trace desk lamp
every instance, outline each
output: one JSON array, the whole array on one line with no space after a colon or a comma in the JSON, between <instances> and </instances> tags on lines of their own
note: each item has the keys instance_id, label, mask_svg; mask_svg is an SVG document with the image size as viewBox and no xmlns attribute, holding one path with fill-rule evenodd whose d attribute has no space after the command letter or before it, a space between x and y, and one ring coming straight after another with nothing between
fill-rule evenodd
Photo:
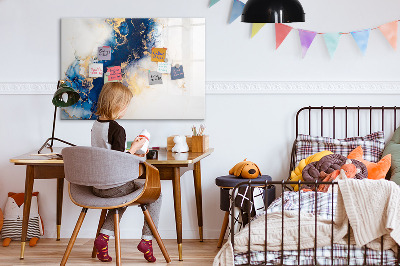
<instances>
[{"instance_id":1,"label":"desk lamp","mask_svg":"<svg viewBox=\"0 0 400 266\"><path fill-rule=\"evenodd\" d=\"M50 148L53 153L53 141L56 140L69 145L71 146L75 146L75 145L66 141L54 137L55 128L55 124L57 111L57 107L66 107L71 106L79 101L80 97L79 93L78 93L73 89L71 87L67 86L63 80L59 80L61 81L58 81L57 90L54 94L52 100L52 102L55 107L54 113L53 124L52 134L51 138L48 138L39 150L37 154L40 154L42 150L46 147ZM49 141L51 141L50 143L49 145Z\"/></svg>"},{"instance_id":2,"label":"desk lamp","mask_svg":"<svg viewBox=\"0 0 400 266\"><path fill-rule=\"evenodd\" d=\"M301 22L305 22L305 16L303 8L301 4L298 0L249 0L245 5L243 11L241 21L249 23L282 23Z\"/></svg>"}]
</instances>

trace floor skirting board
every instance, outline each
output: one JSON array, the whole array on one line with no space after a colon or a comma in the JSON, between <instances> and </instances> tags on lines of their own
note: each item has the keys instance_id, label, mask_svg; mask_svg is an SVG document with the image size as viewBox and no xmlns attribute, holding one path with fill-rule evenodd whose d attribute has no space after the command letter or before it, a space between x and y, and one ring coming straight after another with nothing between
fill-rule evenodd
<instances>
[{"instance_id":1,"label":"floor skirting board","mask_svg":"<svg viewBox=\"0 0 400 266\"><path fill-rule=\"evenodd\" d=\"M400 94L400 81L259 81L255 82L237 81L210 81L206 83L206 94L216 95L221 94ZM52 95L56 87L56 83L0 83L0 94L5 95L24 94L31 95Z\"/></svg>"}]
</instances>

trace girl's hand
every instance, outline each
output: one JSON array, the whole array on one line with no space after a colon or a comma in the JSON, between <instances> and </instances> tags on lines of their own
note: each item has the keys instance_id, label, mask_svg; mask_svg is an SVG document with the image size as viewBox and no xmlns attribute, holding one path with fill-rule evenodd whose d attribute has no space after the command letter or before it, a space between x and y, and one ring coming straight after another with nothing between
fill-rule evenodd
<instances>
[{"instance_id":1,"label":"girl's hand","mask_svg":"<svg viewBox=\"0 0 400 266\"><path fill-rule=\"evenodd\" d=\"M135 154L137 153L133 154L139 157L146 157L147 153L148 155L149 150L148 148L145 154Z\"/></svg>"},{"instance_id":2,"label":"girl's hand","mask_svg":"<svg viewBox=\"0 0 400 266\"><path fill-rule=\"evenodd\" d=\"M147 140L144 138L142 138L136 137L134 141L132 142L131 147L129 150L129 151L131 154L135 154L145 143Z\"/></svg>"}]
</instances>

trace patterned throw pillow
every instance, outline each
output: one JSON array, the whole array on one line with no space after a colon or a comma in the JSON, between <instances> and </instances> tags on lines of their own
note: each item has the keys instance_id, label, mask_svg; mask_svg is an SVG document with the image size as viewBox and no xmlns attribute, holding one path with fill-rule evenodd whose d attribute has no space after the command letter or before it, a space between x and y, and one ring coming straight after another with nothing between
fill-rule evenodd
<instances>
[{"instance_id":1,"label":"patterned throw pillow","mask_svg":"<svg viewBox=\"0 0 400 266\"><path fill-rule=\"evenodd\" d=\"M295 149L295 164L297 165L303 159L320 151L327 150L337 154L340 154L347 157L349 153L357 147L361 146L364 152L364 159L371 162L378 162L381 158L385 143L384 142L384 135L383 131L378 131L362 137L354 137L342 139L335 139L327 137L322 137L299 134L296 140Z\"/></svg>"}]
</instances>

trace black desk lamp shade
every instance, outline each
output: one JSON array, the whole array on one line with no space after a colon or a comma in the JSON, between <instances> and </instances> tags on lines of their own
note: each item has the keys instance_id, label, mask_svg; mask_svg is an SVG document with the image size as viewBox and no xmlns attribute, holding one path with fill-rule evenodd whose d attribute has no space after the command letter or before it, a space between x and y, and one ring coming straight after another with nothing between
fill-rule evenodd
<instances>
[{"instance_id":1,"label":"black desk lamp shade","mask_svg":"<svg viewBox=\"0 0 400 266\"><path fill-rule=\"evenodd\" d=\"M305 22L305 16L303 8L301 4L298 0L249 0L245 5L243 10L242 17L241 21L249 23L280 23L301 22Z\"/></svg>"},{"instance_id":2,"label":"black desk lamp shade","mask_svg":"<svg viewBox=\"0 0 400 266\"><path fill-rule=\"evenodd\" d=\"M52 146L53 148L53 141L56 140L69 145L71 146L75 146L75 145L66 141L54 137L55 128L55 124L57 111L57 107L67 107L72 105L78 102L80 98L80 95L75 90L68 86L62 81L58 81L57 90L54 94L52 100L52 102L55 107L54 113L53 124L52 134L51 138L48 138L39 150L38 153L40 154L41 151L46 147L50 148L52 152L53 151ZM50 145L49 141L51 141Z\"/></svg>"}]
</instances>

